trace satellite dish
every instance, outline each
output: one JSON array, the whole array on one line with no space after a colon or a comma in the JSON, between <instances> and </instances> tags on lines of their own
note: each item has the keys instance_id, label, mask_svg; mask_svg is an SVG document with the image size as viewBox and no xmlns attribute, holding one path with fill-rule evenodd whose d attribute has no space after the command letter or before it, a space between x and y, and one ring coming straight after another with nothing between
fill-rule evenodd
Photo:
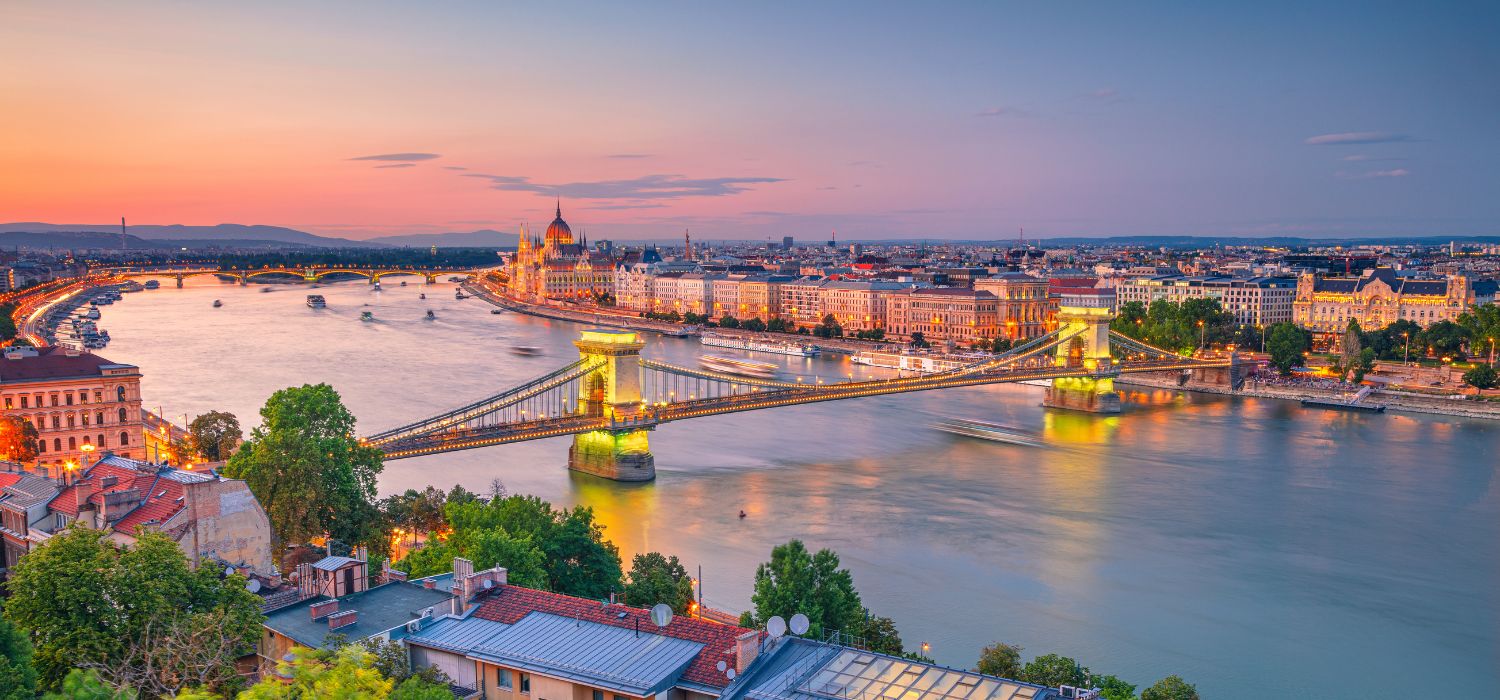
<instances>
[{"instance_id":1,"label":"satellite dish","mask_svg":"<svg viewBox=\"0 0 1500 700\"><path fill-rule=\"evenodd\" d=\"M795 635L801 636L807 632L810 628L810 620L805 614L797 613L792 616L789 621L790 631Z\"/></svg>"},{"instance_id":2,"label":"satellite dish","mask_svg":"<svg viewBox=\"0 0 1500 700\"><path fill-rule=\"evenodd\" d=\"M730 668L725 673L727 679L732 680L735 678L736 673L735 669Z\"/></svg>"},{"instance_id":3,"label":"satellite dish","mask_svg":"<svg viewBox=\"0 0 1500 700\"><path fill-rule=\"evenodd\" d=\"M650 617L651 621L658 627L665 627L670 624L673 618L673 613L671 607L664 603L659 603L651 608Z\"/></svg>"},{"instance_id":4,"label":"satellite dish","mask_svg":"<svg viewBox=\"0 0 1500 700\"><path fill-rule=\"evenodd\" d=\"M722 673L726 670L727 666L726 662L722 660L719 660L716 665L717 670Z\"/></svg>"},{"instance_id":5,"label":"satellite dish","mask_svg":"<svg viewBox=\"0 0 1500 700\"><path fill-rule=\"evenodd\" d=\"M236 570L233 566L227 566L224 572L224 576L229 576L234 574Z\"/></svg>"},{"instance_id":6,"label":"satellite dish","mask_svg":"<svg viewBox=\"0 0 1500 700\"><path fill-rule=\"evenodd\" d=\"M249 592L254 593L258 593L261 588L260 582L256 579L252 579L247 582L246 587Z\"/></svg>"},{"instance_id":7,"label":"satellite dish","mask_svg":"<svg viewBox=\"0 0 1500 700\"><path fill-rule=\"evenodd\" d=\"M787 632L787 625L784 619L779 616L773 616L767 621L766 628L767 632L773 639L782 637Z\"/></svg>"}]
</instances>

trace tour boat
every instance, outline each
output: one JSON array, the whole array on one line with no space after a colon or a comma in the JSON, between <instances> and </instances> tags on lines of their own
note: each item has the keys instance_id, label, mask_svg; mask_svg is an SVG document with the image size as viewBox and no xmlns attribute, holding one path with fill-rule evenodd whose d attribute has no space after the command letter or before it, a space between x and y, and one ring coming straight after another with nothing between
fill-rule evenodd
<instances>
[{"instance_id":1,"label":"tour boat","mask_svg":"<svg viewBox=\"0 0 1500 700\"><path fill-rule=\"evenodd\" d=\"M215 299L212 304L213 308L219 308L223 305L221 300Z\"/></svg>"},{"instance_id":2,"label":"tour boat","mask_svg":"<svg viewBox=\"0 0 1500 700\"><path fill-rule=\"evenodd\" d=\"M806 357L815 357L822 351L817 345L764 340L746 339L709 333L705 333L701 338L701 343L706 346Z\"/></svg>"},{"instance_id":3,"label":"tour boat","mask_svg":"<svg viewBox=\"0 0 1500 700\"><path fill-rule=\"evenodd\" d=\"M704 355L699 358L699 366L712 371L750 377L769 378L774 376L777 366L773 364L723 356L711 355Z\"/></svg>"},{"instance_id":4,"label":"tour boat","mask_svg":"<svg viewBox=\"0 0 1500 700\"><path fill-rule=\"evenodd\" d=\"M374 319L373 312L368 311L361 312L360 320L368 322L369 321L373 321Z\"/></svg>"},{"instance_id":5,"label":"tour boat","mask_svg":"<svg viewBox=\"0 0 1500 700\"><path fill-rule=\"evenodd\" d=\"M90 308L86 315L87 319L97 319L101 318L101 312L96 308Z\"/></svg>"},{"instance_id":6,"label":"tour boat","mask_svg":"<svg viewBox=\"0 0 1500 700\"><path fill-rule=\"evenodd\" d=\"M147 290L152 290L160 288L160 281L155 279L151 279L146 281L143 286Z\"/></svg>"},{"instance_id":7,"label":"tour boat","mask_svg":"<svg viewBox=\"0 0 1500 700\"><path fill-rule=\"evenodd\" d=\"M468 298L461 290L455 290L455 300L462 300Z\"/></svg>"},{"instance_id":8,"label":"tour boat","mask_svg":"<svg viewBox=\"0 0 1500 700\"><path fill-rule=\"evenodd\" d=\"M373 291L381 291L382 289L381 284L379 280L375 280L372 284Z\"/></svg>"},{"instance_id":9,"label":"tour boat","mask_svg":"<svg viewBox=\"0 0 1500 700\"><path fill-rule=\"evenodd\" d=\"M498 308L494 308L490 310L490 314L497 315L504 313L503 309Z\"/></svg>"},{"instance_id":10,"label":"tour boat","mask_svg":"<svg viewBox=\"0 0 1500 700\"><path fill-rule=\"evenodd\" d=\"M542 350L539 346L518 345L510 347L510 351L514 354L520 356L536 356L541 354Z\"/></svg>"},{"instance_id":11,"label":"tour boat","mask_svg":"<svg viewBox=\"0 0 1500 700\"><path fill-rule=\"evenodd\" d=\"M433 310L429 309L426 313L426 319L430 320L434 320L436 318L435 314Z\"/></svg>"},{"instance_id":12,"label":"tour boat","mask_svg":"<svg viewBox=\"0 0 1500 700\"><path fill-rule=\"evenodd\" d=\"M314 294L315 295L307 295L306 300L307 307L315 308L326 308L326 301L323 296Z\"/></svg>"},{"instance_id":13,"label":"tour boat","mask_svg":"<svg viewBox=\"0 0 1500 700\"><path fill-rule=\"evenodd\" d=\"M968 419L950 418L933 425L935 429L957 435L998 442L1034 447L1045 447L1045 442L1038 436L1001 425Z\"/></svg>"},{"instance_id":14,"label":"tour boat","mask_svg":"<svg viewBox=\"0 0 1500 700\"><path fill-rule=\"evenodd\" d=\"M407 281L404 280L400 282L400 286L404 287L408 285Z\"/></svg>"}]
</instances>

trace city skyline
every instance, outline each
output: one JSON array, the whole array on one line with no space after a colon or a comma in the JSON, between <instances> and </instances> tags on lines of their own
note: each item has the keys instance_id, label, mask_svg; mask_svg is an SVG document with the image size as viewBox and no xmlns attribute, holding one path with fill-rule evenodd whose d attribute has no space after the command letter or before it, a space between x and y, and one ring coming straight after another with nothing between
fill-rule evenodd
<instances>
[{"instance_id":1,"label":"city skyline","mask_svg":"<svg viewBox=\"0 0 1500 700\"><path fill-rule=\"evenodd\" d=\"M1280 5L1249 8L1094 8L1084 19L1066 8L951 4L923 11L858 5L740 9L663 5L635 8L349 5L316 7L51 6L31 3L1 9L0 60L20 69L0 74L0 89L16 96L0 146L0 220L98 225L125 217L147 224L265 224L348 238L545 225L559 196L568 221L594 238L667 238L686 228L705 240L902 238L993 239L1122 235L1287 236L1482 235L1500 231L1490 169L1500 147L1492 122L1500 94L1492 79L1500 54L1483 32L1496 10L1455 4L1424 8L1365 7L1358 12Z\"/></svg>"}]
</instances>

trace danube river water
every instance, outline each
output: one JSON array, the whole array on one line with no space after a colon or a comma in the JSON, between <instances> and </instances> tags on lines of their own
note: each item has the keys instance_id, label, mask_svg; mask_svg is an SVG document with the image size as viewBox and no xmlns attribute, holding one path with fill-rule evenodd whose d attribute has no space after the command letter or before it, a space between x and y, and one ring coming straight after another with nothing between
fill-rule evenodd
<instances>
[{"instance_id":1,"label":"danube river water","mask_svg":"<svg viewBox=\"0 0 1500 700\"><path fill-rule=\"evenodd\" d=\"M748 608L753 572L773 545L794 538L838 551L870 609L895 620L910 650L927 641L940 663L970 668L982 646L998 639L1024 646L1027 656L1055 651L1140 684L1179 672L1211 699L1496 697L1500 687L1500 423L1408 414L1363 415L1303 410L1292 402L1152 392L1128 392L1125 414L1105 417L1042 410L1040 387L993 386L753 412L665 425L650 436L659 474L655 484L623 485L567 472L565 438L390 462L380 481L383 494L432 484L484 491L497 477L512 491L594 508L624 555L657 549L703 567L707 601L733 611ZM491 311L480 300L455 301L452 284L392 286L377 294L361 282L323 286L327 310L305 307L306 287L241 287L200 280L179 291L168 279L160 290L128 295L100 321L116 340L103 355L141 366L147 403L174 417L216 409L234 411L248 427L273 389L322 381L337 387L367 434L487 396L574 359L577 325ZM1040 432L1049 446L1038 448L980 442L935 431L929 425L945 415L970 416ZM803 376L846 377L854 368L845 360L766 357ZM696 341L652 337L645 354L688 365L700 351ZM543 356L520 358L506 352L517 344L541 346Z\"/></svg>"}]
</instances>

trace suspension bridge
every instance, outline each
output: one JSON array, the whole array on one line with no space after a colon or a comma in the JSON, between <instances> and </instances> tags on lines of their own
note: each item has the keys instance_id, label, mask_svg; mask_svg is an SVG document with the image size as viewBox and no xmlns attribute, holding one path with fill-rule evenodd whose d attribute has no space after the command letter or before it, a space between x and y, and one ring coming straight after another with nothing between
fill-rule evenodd
<instances>
[{"instance_id":1,"label":"suspension bridge","mask_svg":"<svg viewBox=\"0 0 1500 700\"><path fill-rule=\"evenodd\" d=\"M943 372L915 376L847 382L807 382L748 377L674 365L640 356L645 343L637 332L607 329L584 330L575 342L581 356L576 361L489 398L364 438L366 443L383 449L387 461L552 437L573 436L568 462L571 469L621 481L645 481L654 478L654 461L647 434L661 424L702 417L846 399L1030 380L1050 380L1045 406L1103 413L1120 412L1121 403L1112 381L1123 373L1232 369L1234 359L1199 359L1156 348L1111 331L1113 296L1079 294L1065 297L1059 313L1060 328L1003 353Z\"/></svg>"}]
</instances>

